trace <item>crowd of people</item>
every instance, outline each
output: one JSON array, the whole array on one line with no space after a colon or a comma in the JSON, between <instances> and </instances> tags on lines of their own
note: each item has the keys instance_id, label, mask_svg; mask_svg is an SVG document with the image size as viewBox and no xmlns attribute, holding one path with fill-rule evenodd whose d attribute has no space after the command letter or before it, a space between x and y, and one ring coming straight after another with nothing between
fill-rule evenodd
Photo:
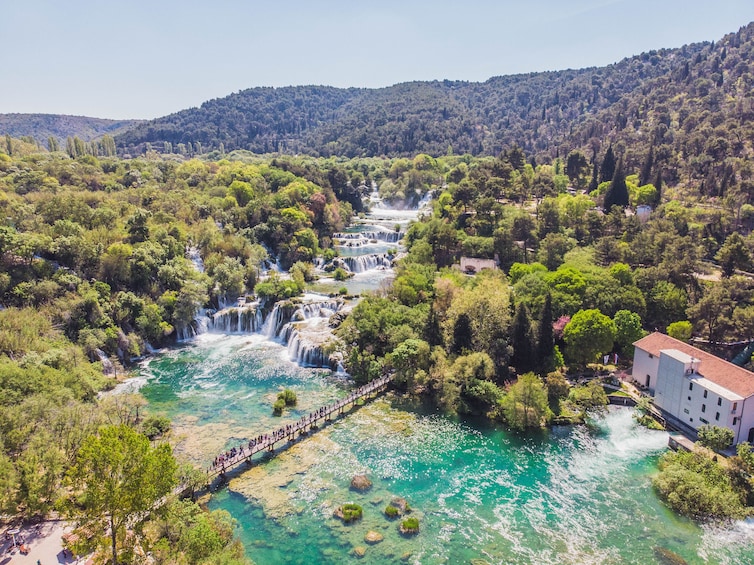
<instances>
[{"instance_id":1,"label":"crowd of people","mask_svg":"<svg viewBox=\"0 0 754 565\"><path fill-rule=\"evenodd\" d=\"M329 417L333 413L341 410L346 406L354 402L363 396L372 392L387 383L390 377L382 377L352 391L344 398L330 405L322 407L315 411L303 416L293 424L287 424L267 434L262 434L249 440L246 444L242 443L238 447L234 447L215 458L208 472L211 473L219 469L223 472L228 467L243 459L250 457L255 453L273 447L275 443L285 438L294 439L297 432L302 433L307 431L307 427L311 428L315 427L318 420Z\"/></svg>"}]
</instances>

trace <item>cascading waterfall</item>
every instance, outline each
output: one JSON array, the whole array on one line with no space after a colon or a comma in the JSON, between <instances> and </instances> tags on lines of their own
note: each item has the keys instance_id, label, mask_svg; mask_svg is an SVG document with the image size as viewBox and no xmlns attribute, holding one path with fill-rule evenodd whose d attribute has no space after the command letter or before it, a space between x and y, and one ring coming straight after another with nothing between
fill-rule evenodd
<instances>
[{"instance_id":1,"label":"cascading waterfall","mask_svg":"<svg viewBox=\"0 0 754 565\"><path fill-rule=\"evenodd\" d=\"M255 333L261 331L263 324L263 319L261 310L258 303L252 303L234 307L225 308L210 316L210 321L207 330L233 334L238 333Z\"/></svg>"},{"instance_id":2,"label":"cascading waterfall","mask_svg":"<svg viewBox=\"0 0 754 565\"><path fill-rule=\"evenodd\" d=\"M326 353L323 346L331 336L329 318L342 308L343 302L339 300L330 299L296 305L289 302L276 303L272 311L265 322L263 332L269 339L274 339L287 346L289 359L304 367L311 367L332 368L337 365L338 359L331 359L330 355Z\"/></svg>"},{"instance_id":3,"label":"cascading waterfall","mask_svg":"<svg viewBox=\"0 0 754 565\"><path fill-rule=\"evenodd\" d=\"M392 257L387 254L370 254L358 256L340 258L340 260L351 273L361 273L369 270L378 269L390 269L392 266Z\"/></svg>"},{"instance_id":4,"label":"cascading waterfall","mask_svg":"<svg viewBox=\"0 0 754 565\"><path fill-rule=\"evenodd\" d=\"M383 243L397 243L401 241L405 235L405 231L385 230L378 231L349 232L341 233L337 233L333 235L333 240L338 241L338 245L342 247L359 247L368 245L376 242Z\"/></svg>"}]
</instances>

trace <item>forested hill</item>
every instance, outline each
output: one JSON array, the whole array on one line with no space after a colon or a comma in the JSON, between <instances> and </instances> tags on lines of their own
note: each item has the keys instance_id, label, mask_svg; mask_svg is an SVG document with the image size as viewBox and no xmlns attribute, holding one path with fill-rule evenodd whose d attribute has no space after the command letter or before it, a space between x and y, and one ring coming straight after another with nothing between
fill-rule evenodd
<instances>
[{"instance_id":1,"label":"forested hill","mask_svg":"<svg viewBox=\"0 0 754 565\"><path fill-rule=\"evenodd\" d=\"M49 114L0 114L0 133L9 135L16 138L29 137L49 148L47 144L49 138L54 137L60 145L64 145L67 137L77 137L87 142L101 137L106 134L112 135L125 130L139 123L139 120L118 120L94 118L89 117Z\"/></svg>"},{"instance_id":2,"label":"forested hill","mask_svg":"<svg viewBox=\"0 0 754 565\"><path fill-rule=\"evenodd\" d=\"M589 148L591 140L671 144L697 130L724 128L720 134L732 147L740 137L751 108L754 55L754 23L713 43L702 43L641 54L606 67L499 77L480 83L445 81L405 83L382 89L343 89L315 86L249 89L140 125L116 137L118 148L134 154L144 150L148 141L154 149L174 148L181 143L196 150L197 141L203 151L219 148L271 152L304 153L329 156L444 154L450 149L457 154L495 154L515 144L537 158L548 159L577 148ZM707 141L711 131L691 145Z\"/></svg>"}]
</instances>

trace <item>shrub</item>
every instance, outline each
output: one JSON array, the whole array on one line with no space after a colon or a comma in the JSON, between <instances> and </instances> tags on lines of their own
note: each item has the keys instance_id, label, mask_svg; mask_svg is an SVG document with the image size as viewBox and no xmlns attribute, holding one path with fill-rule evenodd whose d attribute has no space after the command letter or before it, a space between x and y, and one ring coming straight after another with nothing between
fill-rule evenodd
<instances>
[{"instance_id":1,"label":"shrub","mask_svg":"<svg viewBox=\"0 0 754 565\"><path fill-rule=\"evenodd\" d=\"M340 509L343 521L347 523L353 522L361 519L363 515L362 507L356 504L348 503L343 505Z\"/></svg>"},{"instance_id":2,"label":"shrub","mask_svg":"<svg viewBox=\"0 0 754 565\"><path fill-rule=\"evenodd\" d=\"M400 513L398 509L394 506L391 505L387 505L384 511L385 515L389 518L396 518Z\"/></svg>"},{"instance_id":3,"label":"shrub","mask_svg":"<svg viewBox=\"0 0 754 565\"><path fill-rule=\"evenodd\" d=\"M151 440L162 435L170 429L170 420L165 417L157 417L149 416L141 423L141 432Z\"/></svg>"},{"instance_id":4,"label":"shrub","mask_svg":"<svg viewBox=\"0 0 754 565\"><path fill-rule=\"evenodd\" d=\"M284 400L281 398L279 398L274 402L273 407L273 415L277 416L281 416L284 408L286 404Z\"/></svg>"},{"instance_id":5,"label":"shrub","mask_svg":"<svg viewBox=\"0 0 754 565\"><path fill-rule=\"evenodd\" d=\"M343 281L349 278L349 274L346 270L341 267L338 267L334 272L333 276L336 281Z\"/></svg>"},{"instance_id":6,"label":"shrub","mask_svg":"<svg viewBox=\"0 0 754 565\"><path fill-rule=\"evenodd\" d=\"M730 446L734 439L734 432L728 428L711 425L703 425L698 428L698 442L703 446L718 452L723 450Z\"/></svg>"},{"instance_id":7,"label":"shrub","mask_svg":"<svg viewBox=\"0 0 754 565\"><path fill-rule=\"evenodd\" d=\"M297 397L296 393L292 390L287 388L278 394L278 400L283 400L285 406L295 406L297 403Z\"/></svg>"},{"instance_id":8,"label":"shrub","mask_svg":"<svg viewBox=\"0 0 754 565\"><path fill-rule=\"evenodd\" d=\"M736 490L730 476L723 467L702 454L686 452L666 453L659 462L660 474L653 480L653 484L659 495L672 509L681 514L695 519L711 519L742 518L746 513L743 503L744 495Z\"/></svg>"},{"instance_id":9,"label":"shrub","mask_svg":"<svg viewBox=\"0 0 754 565\"><path fill-rule=\"evenodd\" d=\"M348 289L344 286L345 287L341 287L338 291L338 294L344 296L348 294Z\"/></svg>"},{"instance_id":10,"label":"shrub","mask_svg":"<svg viewBox=\"0 0 754 565\"><path fill-rule=\"evenodd\" d=\"M401 533L406 534L415 534L419 532L419 523L418 519L414 517L411 517L406 519L401 522L400 529Z\"/></svg>"}]
</instances>

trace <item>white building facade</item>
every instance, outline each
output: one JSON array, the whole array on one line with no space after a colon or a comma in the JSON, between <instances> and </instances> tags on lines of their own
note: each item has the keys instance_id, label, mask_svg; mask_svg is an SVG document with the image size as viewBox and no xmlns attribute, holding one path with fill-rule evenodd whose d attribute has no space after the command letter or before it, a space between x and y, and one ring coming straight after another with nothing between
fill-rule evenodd
<instances>
[{"instance_id":1,"label":"white building facade","mask_svg":"<svg viewBox=\"0 0 754 565\"><path fill-rule=\"evenodd\" d=\"M633 372L634 381L653 395L655 405L665 413L696 430L703 425L714 425L731 429L734 434L734 445L747 440L754 445L754 373L749 371L666 335L654 333L634 343L635 348Z\"/></svg>"}]
</instances>

